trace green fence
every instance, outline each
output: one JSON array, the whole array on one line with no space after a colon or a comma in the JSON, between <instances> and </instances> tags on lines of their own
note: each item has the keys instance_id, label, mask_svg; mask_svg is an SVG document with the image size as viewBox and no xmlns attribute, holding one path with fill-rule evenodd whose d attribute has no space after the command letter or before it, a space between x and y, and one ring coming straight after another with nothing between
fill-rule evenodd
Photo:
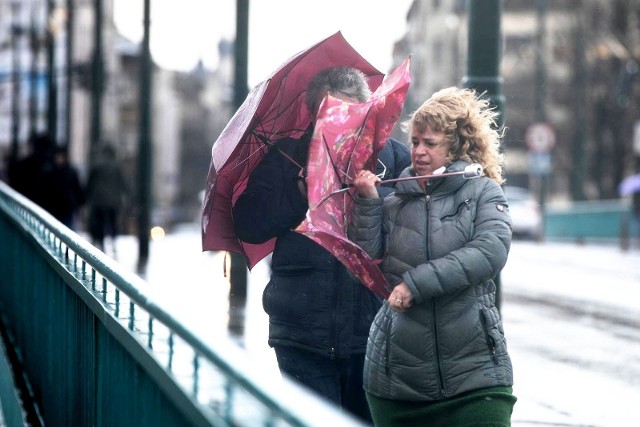
<instances>
[{"instance_id":1,"label":"green fence","mask_svg":"<svg viewBox=\"0 0 640 427\"><path fill-rule=\"evenodd\" d=\"M140 291L144 286L142 279L121 267L38 207L0 181L0 313L12 347L28 381L29 397L35 402L38 421L51 426L180 426L196 425L235 426L347 426L360 424L286 379L274 384L231 340L221 339L215 348L206 345ZM11 404L5 409L6 395L0 395L8 419L22 419ZM0 387L1 394L8 387Z\"/></svg>"},{"instance_id":2,"label":"green fence","mask_svg":"<svg viewBox=\"0 0 640 427\"><path fill-rule=\"evenodd\" d=\"M617 242L622 246L628 245L630 234L631 207L628 200L601 200L597 201L588 201L574 202L562 208L546 208L544 215L544 235L546 240L553 240L583 242L593 241L600 242Z\"/></svg>"}]
</instances>

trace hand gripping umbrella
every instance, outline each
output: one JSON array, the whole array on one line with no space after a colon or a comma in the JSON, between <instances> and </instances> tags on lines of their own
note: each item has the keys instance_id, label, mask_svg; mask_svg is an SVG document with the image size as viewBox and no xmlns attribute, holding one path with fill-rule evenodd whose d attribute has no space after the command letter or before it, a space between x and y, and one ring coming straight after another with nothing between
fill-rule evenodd
<instances>
[{"instance_id":1,"label":"hand gripping umbrella","mask_svg":"<svg viewBox=\"0 0 640 427\"><path fill-rule=\"evenodd\" d=\"M400 115L410 81L410 61L408 57L394 72L387 77L368 102L357 104L347 103L327 95L320 108L310 146L307 174L309 209L306 218L295 230L305 235L328 250L368 287L379 295L386 298L388 293L384 276L373 260L358 246L349 240L346 235L353 205L353 190L349 186L359 171L365 169L374 171L378 156Z\"/></svg>"},{"instance_id":2,"label":"hand gripping umbrella","mask_svg":"<svg viewBox=\"0 0 640 427\"><path fill-rule=\"evenodd\" d=\"M211 161L206 184L201 225L203 250L228 250L245 255L249 269L273 250L274 240L258 245L241 242L234 233L232 207L245 188L251 173L263 158L272 142L285 137L300 137L309 126L311 116L304 102L307 85L316 73L324 69L339 66L347 66L359 69L367 76L369 85L373 92L380 84L384 76L363 58L344 38L341 33L337 33L297 54L284 63L268 78L253 88L213 145Z\"/></svg>"}]
</instances>

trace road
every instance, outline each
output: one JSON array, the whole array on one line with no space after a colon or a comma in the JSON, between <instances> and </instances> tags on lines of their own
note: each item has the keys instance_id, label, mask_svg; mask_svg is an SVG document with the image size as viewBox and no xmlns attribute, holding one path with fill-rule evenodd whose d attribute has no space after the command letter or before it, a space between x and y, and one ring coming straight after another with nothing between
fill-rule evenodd
<instances>
[{"instance_id":1,"label":"road","mask_svg":"<svg viewBox=\"0 0 640 427\"><path fill-rule=\"evenodd\" d=\"M640 249L623 252L614 246L579 245L514 241L507 265L501 275L502 311L509 350L513 360L515 381L514 392L518 398L512 421L514 426L640 426L640 290ZM229 333L268 371L277 377L277 366L273 352L267 345L268 320L261 306L261 294L269 274L268 262L260 262L249 275L248 298L244 309L230 308L228 297L228 279L223 276L224 253L201 253L197 227L190 226L160 241L152 242L149 265L145 276L159 303L204 340L214 346L216 337ZM118 241L118 260L130 269L135 265L135 239L122 236Z\"/></svg>"},{"instance_id":2,"label":"road","mask_svg":"<svg viewBox=\"0 0 640 427\"><path fill-rule=\"evenodd\" d=\"M501 277L503 296L502 310L509 349L513 359L515 380L514 391L521 401L514 409L513 425L624 426L640 426L640 281L640 251L623 252L615 247L584 246L514 242L508 263Z\"/></svg>"}]
</instances>

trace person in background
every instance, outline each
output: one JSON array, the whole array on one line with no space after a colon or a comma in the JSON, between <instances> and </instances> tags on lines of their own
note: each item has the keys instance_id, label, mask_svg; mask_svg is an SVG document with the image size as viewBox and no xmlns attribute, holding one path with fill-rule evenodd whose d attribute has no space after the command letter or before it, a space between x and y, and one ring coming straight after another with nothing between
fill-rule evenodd
<instances>
[{"instance_id":1,"label":"person in background","mask_svg":"<svg viewBox=\"0 0 640 427\"><path fill-rule=\"evenodd\" d=\"M109 144L105 144L102 148L95 163L90 169L87 184L87 202L89 210L88 228L93 244L101 250L105 250L105 237L110 236L114 255L115 253L115 239L118 233L118 223L120 211L129 193L129 188L120 162L117 157L115 148Z\"/></svg>"},{"instance_id":2,"label":"person in background","mask_svg":"<svg viewBox=\"0 0 640 427\"><path fill-rule=\"evenodd\" d=\"M9 165L8 172L8 182L10 186L38 205L43 206L47 197L47 192L43 185L46 182L44 178L53 168L53 152L54 146L53 142L47 133L32 134L29 140L31 146L31 150L28 155Z\"/></svg>"},{"instance_id":3,"label":"person in background","mask_svg":"<svg viewBox=\"0 0 640 427\"><path fill-rule=\"evenodd\" d=\"M47 190L45 195L44 193L43 207L61 222L71 229L75 229L75 218L77 211L83 206L85 199L85 195L83 187L81 186L79 176L76 168L70 164L68 158L67 147L63 146L58 146L54 149L52 166L44 175L42 184Z\"/></svg>"},{"instance_id":4,"label":"person in background","mask_svg":"<svg viewBox=\"0 0 640 427\"><path fill-rule=\"evenodd\" d=\"M400 176L407 177L462 171L471 163L478 163L484 168L484 177L469 180L459 175L430 180L408 180L397 183L395 193L383 199L377 194L376 185L380 179L365 170L353 180L357 193L348 236L372 257L382 259L381 267L388 280L390 295L376 316L371 328L364 370L364 386L375 424L381 426L508 426L516 398L512 393L513 375L500 314L495 305L496 287L494 280L506 263L512 236L508 205L501 187L503 157L499 151L500 132L495 129L497 113L489 108L489 104L470 89L448 88L435 93L414 112L408 122L412 164Z\"/></svg>"},{"instance_id":5,"label":"person in background","mask_svg":"<svg viewBox=\"0 0 640 427\"><path fill-rule=\"evenodd\" d=\"M366 343L370 325L381 303L380 299L352 276L336 257L307 237L293 231L303 220L308 209L306 184L299 168L279 151L284 152L300 165L306 165L315 118L306 132L300 139L288 138L278 141L252 173L246 189L234 205L233 214L236 234L243 241L249 243L261 243L276 237L276 244L272 257L272 274L263 294L263 306L269 317L269 345L274 348L280 371L295 379L367 423L371 419L362 384L362 373ZM328 94L349 102L366 102L371 94L363 73L353 68L339 67L324 70L318 73L308 86L306 101L309 111L316 113L323 98ZM387 148L381 152L378 173L393 177L409 163L409 152L407 147L389 141Z\"/></svg>"}]
</instances>

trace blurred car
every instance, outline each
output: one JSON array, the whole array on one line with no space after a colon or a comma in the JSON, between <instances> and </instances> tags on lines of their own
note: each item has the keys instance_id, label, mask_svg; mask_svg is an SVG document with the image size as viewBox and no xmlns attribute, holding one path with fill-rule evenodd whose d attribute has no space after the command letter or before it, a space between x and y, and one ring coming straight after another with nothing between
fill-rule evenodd
<instances>
[{"instance_id":1,"label":"blurred car","mask_svg":"<svg viewBox=\"0 0 640 427\"><path fill-rule=\"evenodd\" d=\"M506 185L504 190L508 203L513 226L513 237L517 239L525 239L540 240L542 237L542 213L539 205L537 201L530 191L525 188Z\"/></svg>"}]
</instances>

